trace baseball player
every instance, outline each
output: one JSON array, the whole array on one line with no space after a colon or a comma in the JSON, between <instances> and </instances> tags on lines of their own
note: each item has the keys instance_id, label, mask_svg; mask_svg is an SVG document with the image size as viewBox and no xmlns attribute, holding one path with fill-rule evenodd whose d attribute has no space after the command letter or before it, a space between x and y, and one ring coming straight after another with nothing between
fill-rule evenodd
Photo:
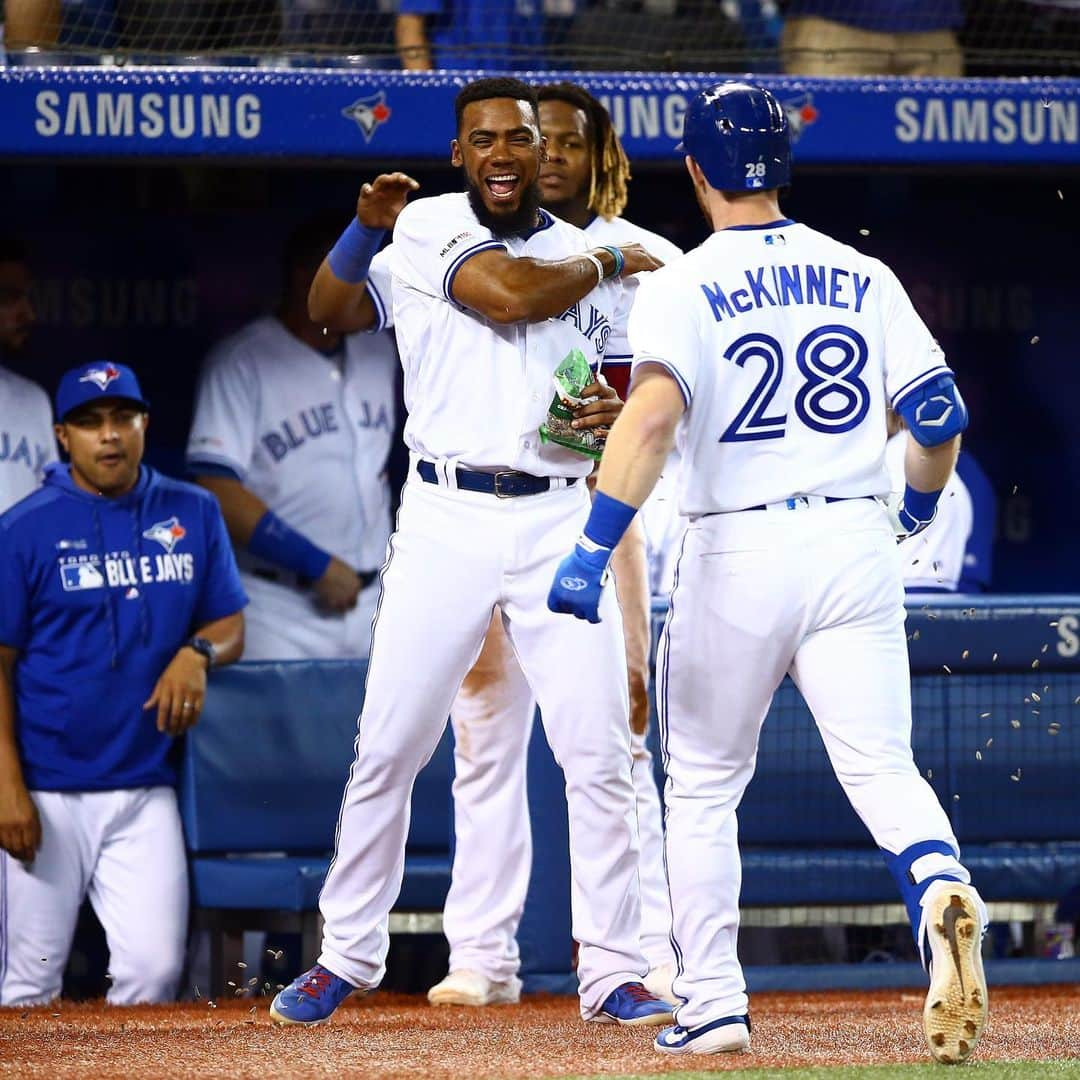
<instances>
[{"instance_id":1,"label":"baseball player","mask_svg":"<svg viewBox=\"0 0 1080 1080\"><path fill-rule=\"evenodd\" d=\"M379 592L377 568L384 562L389 531L389 489L384 469L394 432L397 357L391 334L343 335L314 324L307 315L307 291L323 255L340 230L312 220L295 230L285 247L283 296L275 313L255 320L218 345L209 356L200 381L187 455L188 471L217 496L237 551L244 587L251 601L247 616L245 659L363 658L369 654L371 624Z\"/></svg>"},{"instance_id":2,"label":"baseball player","mask_svg":"<svg viewBox=\"0 0 1080 1080\"><path fill-rule=\"evenodd\" d=\"M35 489L43 479L45 466L57 460L56 443L53 433L51 411L46 393L33 382L7 369L3 363L17 356L25 348L35 321L35 314L30 297L30 276L24 247L15 237L0 235L0 513Z\"/></svg>"},{"instance_id":3,"label":"baseball player","mask_svg":"<svg viewBox=\"0 0 1080 1080\"><path fill-rule=\"evenodd\" d=\"M635 1025L663 1023L671 1011L640 984L647 967L640 951L637 834L629 748L625 650L615 596L606 597L604 627L588 627L552 617L543 601L558 552L587 516L589 458L539 436L552 400L554 372L574 351L594 366L621 350L625 291L616 279L658 265L639 245L591 247L582 231L540 210L537 180L544 154L534 90L515 79L470 82L456 98L451 162L465 172L466 192L416 200L399 212L390 259L394 318L409 415L404 431L412 460L383 582L354 761L339 817L336 849L320 900L325 929L319 963L276 996L270 1014L281 1023L322 1023L352 990L375 988L385 972L387 916L400 887L412 785L442 734L453 698L480 650L494 610L500 610L513 649L539 701L549 741L565 773L570 824L573 929L579 948L580 1008L584 1019ZM315 318L344 318L378 302L366 284L380 221L363 213L366 184L357 218L330 253L312 287ZM612 395L583 406L577 415L609 425L621 404ZM407 192L407 178L390 178L381 186Z\"/></svg>"},{"instance_id":4,"label":"baseball player","mask_svg":"<svg viewBox=\"0 0 1080 1080\"><path fill-rule=\"evenodd\" d=\"M207 668L237 659L242 649L244 596L218 505L207 493L141 466L149 412L133 371L119 364L93 363L67 372L56 393L56 434L71 464L49 466L44 485L0 516L0 800L0 1005L42 1004L58 996L80 905L87 895L104 927L110 954L110 1004L172 1000L182 970L187 923L186 855L174 790L173 740L197 721L204 700Z\"/></svg>"},{"instance_id":5,"label":"baseball player","mask_svg":"<svg viewBox=\"0 0 1080 1080\"><path fill-rule=\"evenodd\" d=\"M777 194L790 180L790 143L786 114L770 92L733 81L700 92L687 110L683 142L688 170L714 232L699 248L640 283L630 323L635 388L607 443L592 511L577 545L556 570L548 605L590 621L606 616L604 578L612 549L659 475L677 429L681 452L680 509L689 518L659 657L660 716L667 777L666 851L678 961L676 1025L659 1033L654 1046L667 1054L741 1050L750 1044L748 1001L736 950L740 882L736 809L752 774L759 730L777 685L790 673L814 714L837 776L895 876L931 979L923 1020L930 1051L942 1063L968 1058L986 1022L987 996L979 949L987 913L961 861L948 818L912 760L909 679L897 540L919 533L932 521L968 415L944 356L891 271L883 264L781 215ZM877 499L890 489L884 461L888 404L908 425L905 490L892 508L895 527Z\"/></svg>"},{"instance_id":6,"label":"baseball player","mask_svg":"<svg viewBox=\"0 0 1080 1080\"><path fill-rule=\"evenodd\" d=\"M444 910L444 930L450 945L449 974L428 992L432 1004L477 1006L518 1001L520 991L517 933L533 864L526 787L526 760L536 701L506 639L499 616L492 621L481 655L462 685L451 714L455 737L455 849L451 884ZM600 244L639 243L666 264L683 254L673 243L620 217L626 204L629 164L604 106L580 86L563 83L538 88L541 131L547 142L547 159L538 174L543 208L583 230L590 241ZM670 1000L674 963L670 940L671 918L663 860L662 815L651 755L645 743L649 714L650 593L644 532L635 522L612 557L626 642L629 678L632 766L639 830L642 909L641 948L650 968L645 984L654 994ZM615 389L625 394L630 361L606 355L603 374Z\"/></svg>"}]
</instances>

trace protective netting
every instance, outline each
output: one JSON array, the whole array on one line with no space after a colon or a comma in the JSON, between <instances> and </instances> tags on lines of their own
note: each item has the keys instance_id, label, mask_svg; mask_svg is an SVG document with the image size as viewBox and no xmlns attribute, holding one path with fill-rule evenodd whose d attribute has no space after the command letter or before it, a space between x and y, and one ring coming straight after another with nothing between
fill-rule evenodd
<instances>
[{"instance_id":1,"label":"protective netting","mask_svg":"<svg viewBox=\"0 0 1080 1080\"><path fill-rule=\"evenodd\" d=\"M192 56L224 62L305 63L319 57L369 67L637 70L786 71L794 74L1059 75L1080 73L1080 0L679 0L7 0L6 42L12 58L95 62L103 58L173 63Z\"/></svg>"}]
</instances>

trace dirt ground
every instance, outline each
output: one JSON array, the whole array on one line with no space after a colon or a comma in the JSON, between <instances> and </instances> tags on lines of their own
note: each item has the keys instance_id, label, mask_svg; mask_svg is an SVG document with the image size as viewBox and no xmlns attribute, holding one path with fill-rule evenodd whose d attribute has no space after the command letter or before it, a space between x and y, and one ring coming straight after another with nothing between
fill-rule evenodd
<instances>
[{"instance_id":1,"label":"dirt ground","mask_svg":"<svg viewBox=\"0 0 1080 1080\"><path fill-rule=\"evenodd\" d=\"M665 1057L652 1050L649 1031L580 1022L573 998L532 996L519 1005L483 1009L431 1008L422 997L382 994L346 1003L326 1026L308 1029L278 1027L269 1020L266 998L164 1006L110 1008L99 1002L24 1010L0 1009L0 1076L109 1080L132 1077L210 1078L423 1077L433 1080L658 1073L668 1071L841 1064L877 1064L927 1060L919 1021L923 997L912 992L885 991L869 993L761 994L753 997L753 1050L731 1057ZM1080 1058L1080 986L991 989L991 1021L976 1056L984 1060Z\"/></svg>"}]
</instances>

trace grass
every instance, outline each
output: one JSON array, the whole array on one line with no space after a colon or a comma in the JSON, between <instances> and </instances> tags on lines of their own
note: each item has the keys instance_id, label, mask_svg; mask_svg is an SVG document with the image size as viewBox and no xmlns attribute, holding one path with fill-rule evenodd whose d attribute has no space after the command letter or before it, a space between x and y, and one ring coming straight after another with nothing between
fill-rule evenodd
<instances>
[{"instance_id":1,"label":"grass","mask_svg":"<svg viewBox=\"0 0 1080 1080\"><path fill-rule=\"evenodd\" d=\"M575 1077L568 1080L716 1080L720 1077L736 1080L910 1080L914 1077L935 1076L940 1080L948 1080L954 1076L959 1080L970 1076L972 1080L1037 1080L1060 1077L1080 1077L1080 1060L1062 1060L1002 1062L981 1062L977 1060L960 1067L960 1073L935 1063L895 1064L876 1066L833 1066L786 1068L756 1068L716 1071L688 1071L630 1077Z\"/></svg>"}]
</instances>

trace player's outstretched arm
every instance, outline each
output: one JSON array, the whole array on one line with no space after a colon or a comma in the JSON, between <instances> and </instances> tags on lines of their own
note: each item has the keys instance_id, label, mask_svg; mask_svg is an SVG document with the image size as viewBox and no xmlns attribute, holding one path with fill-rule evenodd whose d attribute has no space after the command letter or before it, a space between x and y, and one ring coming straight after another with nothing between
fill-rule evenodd
<instances>
[{"instance_id":1,"label":"player's outstretched arm","mask_svg":"<svg viewBox=\"0 0 1080 1080\"><path fill-rule=\"evenodd\" d=\"M41 841L41 827L38 815L25 783L19 758L15 730L15 706L13 688L13 676L17 652L14 648L0 645L0 849L7 852L16 859L26 863L32 862Z\"/></svg>"},{"instance_id":2,"label":"player's outstretched arm","mask_svg":"<svg viewBox=\"0 0 1080 1080\"><path fill-rule=\"evenodd\" d=\"M957 435L948 441L936 446L922 446L909 432L906 437L905 460L904 467L906 483L919 492L936 492L942 490L954 471L961 443L961 436Z\"/></svg>"},{"instance_id":3,"label":"player's outstretched arm","mask_svg":"<svg viewBox=\"0 0 1080 1080\"><path fill-rule=\"evenodd\" d=\"M628 244L617 248L604 246L560 260L516 258L501 250L490 249L474 255L461 266L453 280L452 291L455 300L495 323L538 322L558 316L597 287L601 281L659 268L662 264L639 244Z\"/></svg>"},{"instance_id":4,"label":"player's outstretched arm","mask_svg":"<svg viewBox=\"0 0 1080 1080\"><path fill-rule=\"evenodd\" d=\"M634 385L624 409L613 426L602 457L594 502L588 521L574 549L558 566L548 597L548 609L598 623L600 597L612 553L628 529L636 512L657 483L673 444L675 431L686 405L681 388L668 371L658 365L642 364L636 369Z\"/></svg>"},{"instance_id":5,"label":"player's outstretched arm","mask_svg":"<svg viewBox=\"0 0 1080 1080\"><path fill-rule=\"evenodd\" d=\"M377 323L377 311L367 289L368 269L388 230L392 229L411 192L419 189L418 182L403 172L380 175L362 186L358 200L356 216L323 261L314 278L308 295L308 313L313 321L337 332L346 333L372 329Z\"/></svg>"},{"instance_id":6,"label":"player's outstretched arm","mask_svg":"<svg viewBox=\"0 0 1080 1080\"><path fill-rule=\"evenodd\" d=\"M635 369L633 385L627 401L606 442L595 490L636 509L642 505L660 477L674 443L675 430L687 405L678 384L667 369L645 363Z\"/></svg>"}]
</instances>

